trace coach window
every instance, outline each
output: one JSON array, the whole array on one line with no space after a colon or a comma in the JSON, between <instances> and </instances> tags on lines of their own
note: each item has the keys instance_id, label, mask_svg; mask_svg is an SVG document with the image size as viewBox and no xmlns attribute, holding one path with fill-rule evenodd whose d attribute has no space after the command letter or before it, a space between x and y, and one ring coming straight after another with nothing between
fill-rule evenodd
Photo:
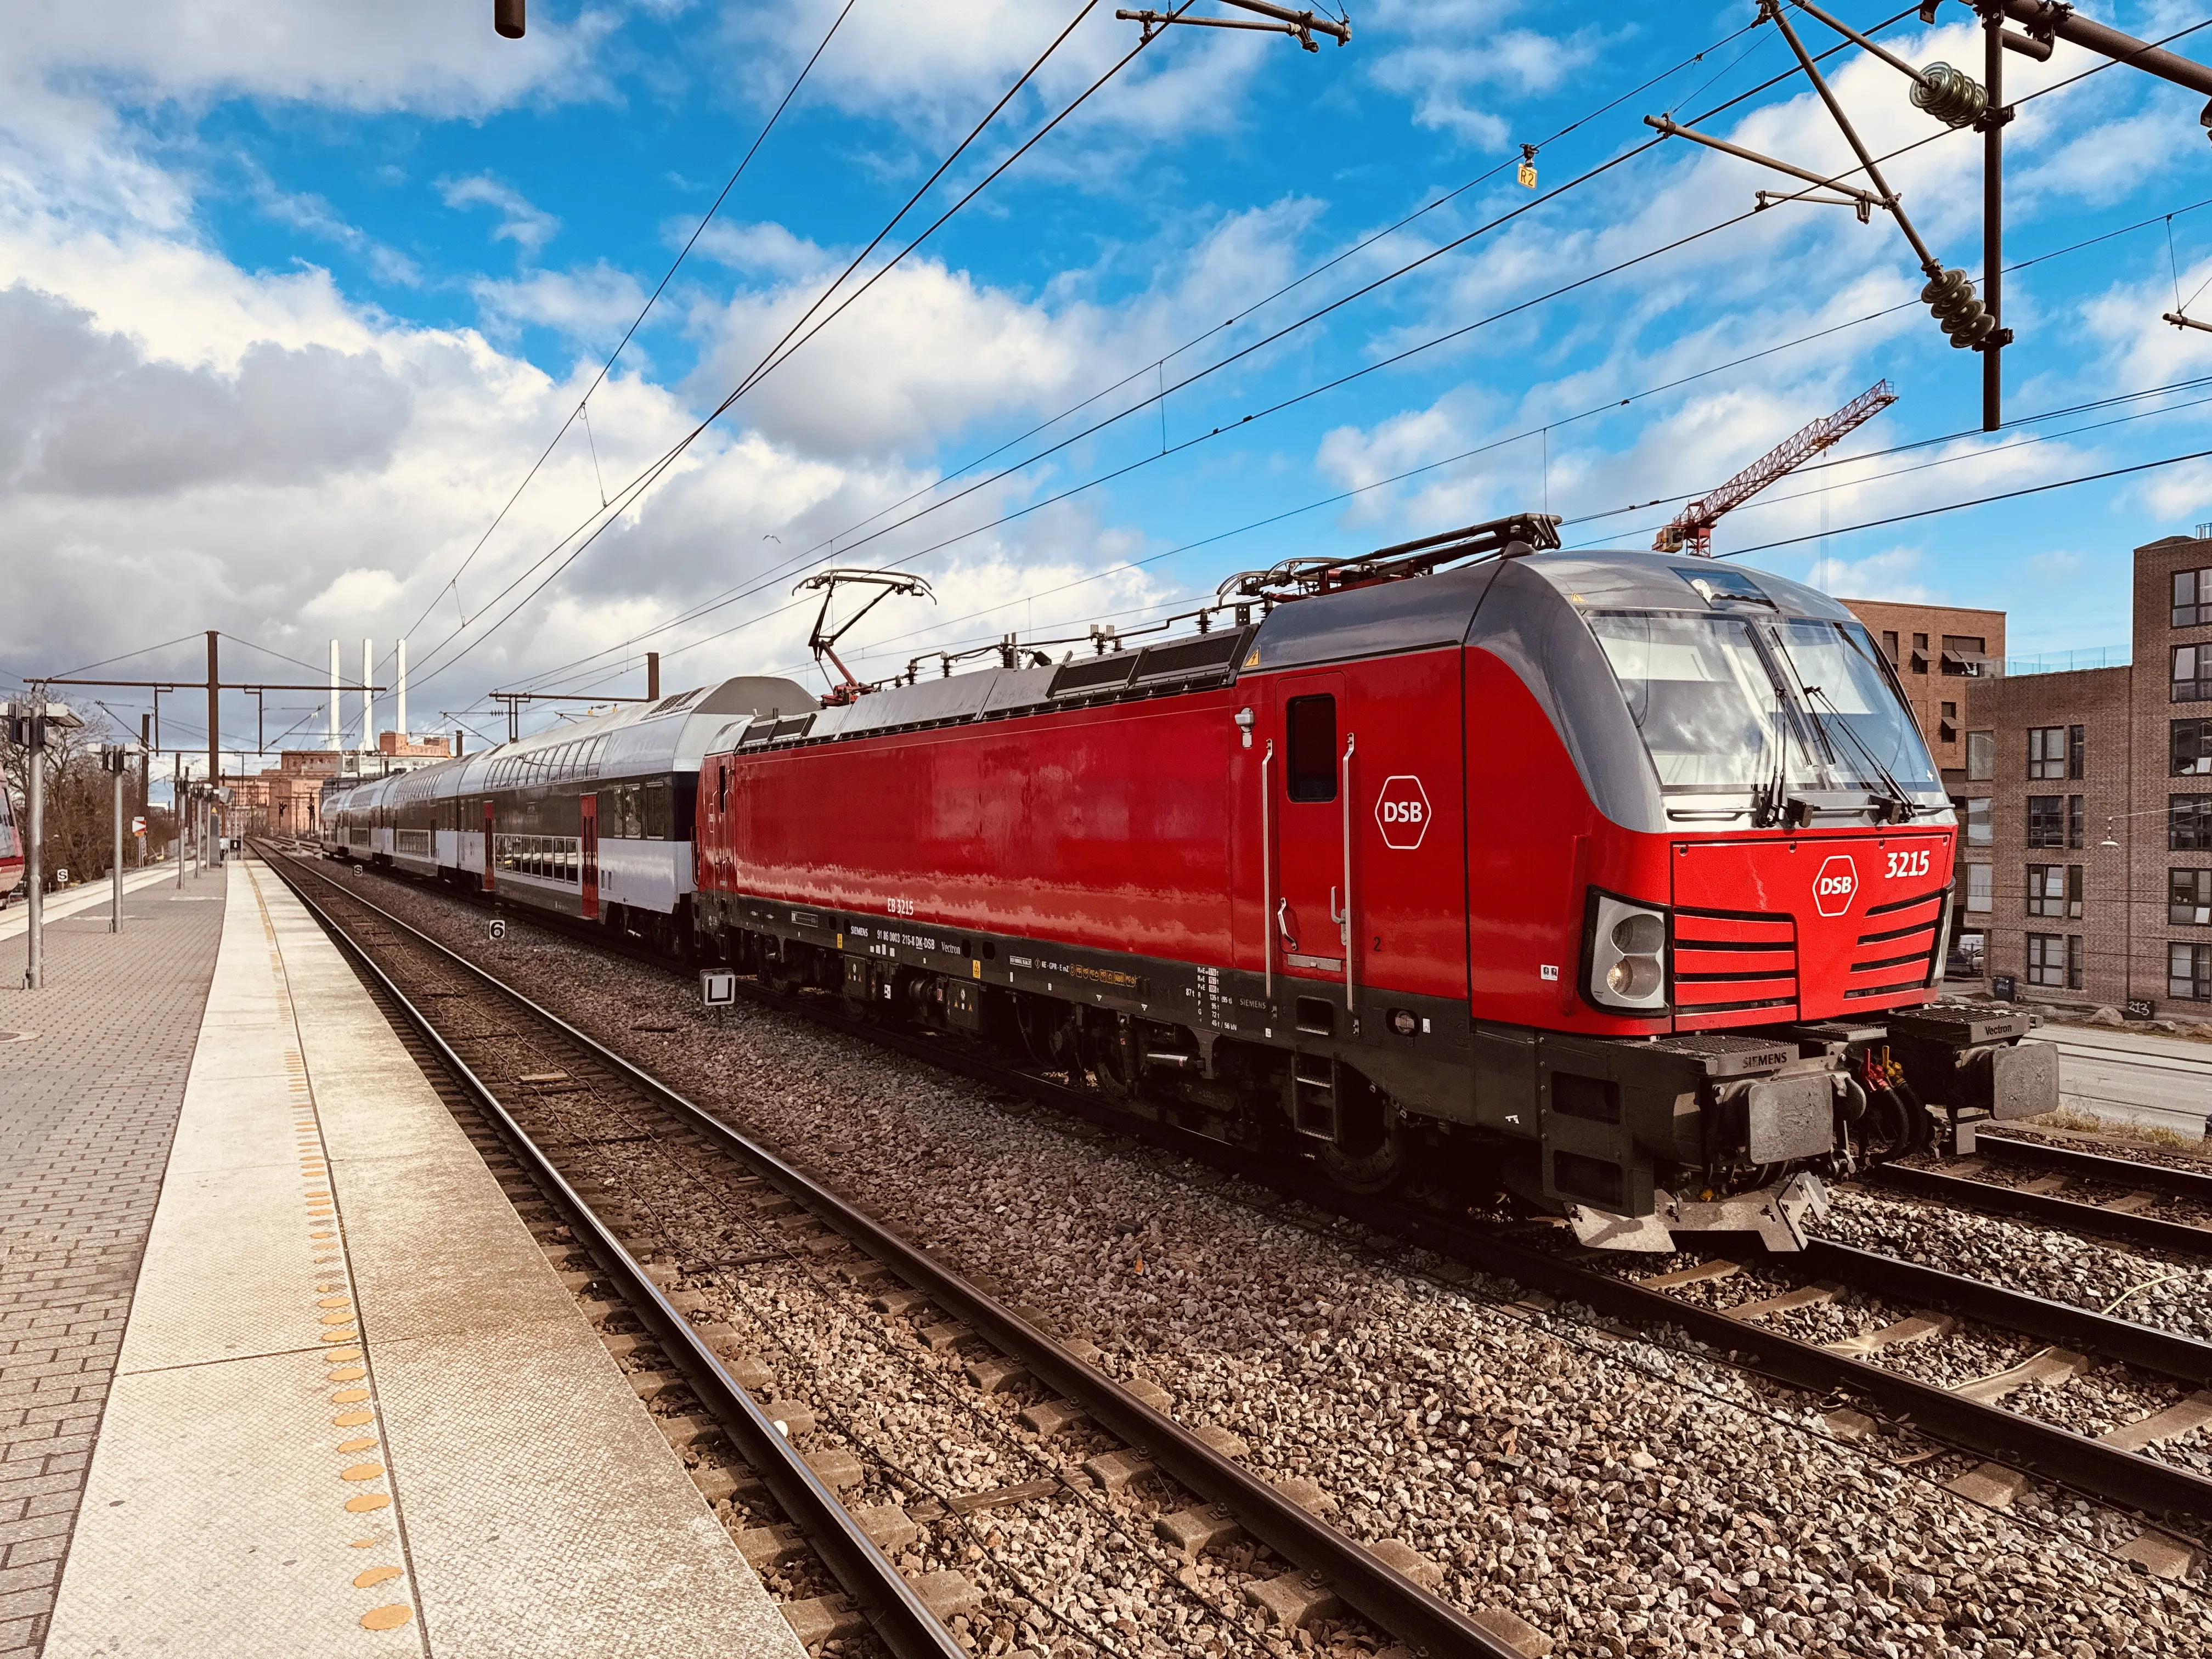
<instances>
[{"instance_id":1,"label":"coach window","mask_svg":"<svg viewBox=\"0 0 2212 1659\"><path fill-rule=\"evenodd\" d=\"M1292 698L1286 706L1289 755L1285 774L1289 799L1297 802L1327 802L1337 798L1336 708L1334 696L1324 695Z\"/></svg>"},{"instance_id":2,"label":"coach window","mask_svg":"<svg viewBox=\"0 0 2212 1659\"><path fill-rule=\"evenodd\" d=\"M625 839L640 839L638 790L635 785L625 785L617 791L619 807L620 836Z\"/></svg>"},{"instance_id":3,"label":"coach window","mask_svg":"<svg viewBox=\"0 0 2212 1659\"><path fill-rule=\"evenodd\" d=\"M717 784L716 811L718 814L726 814L728 809L730 769L727 763L721 763L717 764Z\"/></svg>"},{"instance_id":4,"label":"coach window","mask_svg":"<svg viewBox=\"0 0 2212 1659\"><path fill-rule=\"evenodd\" d=\"M643 787L641 813L641 833L647 839L669 840L672 825L670 784L664 780L648 782Z\"/></svg>"}]
</instances>

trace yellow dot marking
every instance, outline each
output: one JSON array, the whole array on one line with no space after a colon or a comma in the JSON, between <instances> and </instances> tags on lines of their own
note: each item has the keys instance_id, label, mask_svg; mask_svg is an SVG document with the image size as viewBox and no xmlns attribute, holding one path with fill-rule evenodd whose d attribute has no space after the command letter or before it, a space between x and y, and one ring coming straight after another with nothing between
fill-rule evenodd
<instances>
[{"instance_id":1,"label":"yellow dot marking","mask_svg":"<svg viewBox=\"0 0 2212 1659\"><path fill-rule=\"evenodd\" d=\"M335 1349L325 1354L325 1364L331 1364L360 1361L362 1357L361 1351L357 1349Z\"/></svg>"},{"instance_id":2,"label":"yellow dot marking","mask_svg":"<svg viewBox=\"0 0 2212 1659\"><path fill-rule=\"evenodd\" d=\"M381 1465L371 1462L365 1462L350 1466L341 1471L339 1478L349 1481L364 1481L380 1478L386 1472Z\"/></svg>"},{"instance_id":3,"label":"yellow dot marking","mask_svg":"<svg viewBox=\"0 0 2212 1659\"><path fill-rule=\"evenodd\" d=\"M320 1340L325 1342L351 1342L358 1340L358 1332L350 1328L339 1331L326 1331L320 1334Z\"/></svg>"},{"instance_id":4,"label":"yellow dot marking","mask_svg":"<svg viewBox=\"0 0 2212 1659\"><path fill-rule=\"evenodd\" d=\"M355 1587L366 1589L402 1576L402 1570L396 1566L386 1565L368 1569L355 1577L352 1582Z\"/></svg>"},{"instance_id":5,"label":"yellow dot marking","mask_svg":"<svg viewBox=\"0 0 2212 1659\"><path fill-rule=\"evenodd\" d=\"M326 1381L334 1383L357 1381L365 1376L365 1369L356 1366L337 1368L329 1372Z\"/></svg>"},{"instance_id":6,"label":"yellow dot marking","mask_svg":"<svg viewBox=\"0 0 2212 1659\"><path fill-rule=\"evenodd\" d=\"M326 1189L311 1189L303 1195L311 1198L316 1198L327 1199L331 1195Z\"/></svg>"},{"instance_id":7,"label":"yellow dot marking","mask_svg":"<svg viewBox=\"0 0 2212 1659\"><path fill-rule=\"evenodd\" d=\"M312 1232L308 1235L311 1239L328 1239L335 1237L334 1233L328 1231L321 1231L318 1232Z\"/></svg>"},{"instance_id":8,"label":"yellow dot marking","mask_svg":"<svg viewBox=\"0 0 2212 1659\"><path fill-rule=\"evenodd\" d=\"M368 1411L357 1411L340 1413L331 1419L333 1426L348 1427L360 1426L374 1421L374 1413Z\"/></svg>"},{"instance_id":9,"label":"yellow dot marking","mask_svg":"<svg viewBox=\"0 0 2212 1659\"><path fill-rule=\"evenodd\" d=\"M356 1453L372 1449L379 1443L374 1437L353 1438L341 1443L337 1449L340 1453L348 1454Z\"/></svg>"},{"instance_id":10,"label":"yellow dot marking","mask_svg":"<svg viewBox=\"0 0 2212 1659\"><path fill-rule=\"evenodd\" d=\"M326 1309L338 1309L350 1307L352 1299L342 1295L324 1296L316 1305Z\"/></svg>"},{"instance_id":11,"label":"yellow dot marking","mask_svg":"<svg viewBox=\"0 0 2212 1659\"><path fill-rule=\"evenodd\" d=\"M391 1503L388 1495L379 1493L363 1493L347 1499L343 1506L349 1512L367 1513L386 1507Z\"/></svg>"},{"instance_id":12,"label":"yellow dot marking","mask_svg":"<svg viewBox=\"0 0 2212 1659\"><path fill-rule=\"evenodd\" d=\"M374 1631L394 1629L406 1624L412 1617L411 1609L405 1605L395 1604L375 1609L362 1616L359 1622L363 1628Z\"/></svg>"},{"instance_id":13,"label":"yellow dot marking","mask_svg":"<svg viewBox=\"0 0 2212 1659\"><path fill-rule=\"evenodd\" d=\"M362 1539L351 1541L349 1547L355 1549L366 1549L374 1547L376 1540L367 1539Z\"/></svg>"},{"instance_id":14,"label":"yellow dot marking","mask_svg":"<svg viewBox=\"0 0 2212 1659\"><path fill-rule=\"evenodd\" d=\"M351 1324L356 1317L348 1306L331 1307L319 1316L319 1322L326 1325ZM349 1298L332 1298L329 1300L342 1304L349 1304Z\"/></svg>"}]
</instances>

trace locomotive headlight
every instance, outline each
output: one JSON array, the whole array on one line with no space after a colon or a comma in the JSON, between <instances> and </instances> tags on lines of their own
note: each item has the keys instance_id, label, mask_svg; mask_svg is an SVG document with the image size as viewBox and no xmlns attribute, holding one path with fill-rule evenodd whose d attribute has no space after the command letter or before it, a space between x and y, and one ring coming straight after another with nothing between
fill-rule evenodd
<instances>
[{"instance_id":1,"label":"locomotive headlight","mask_svg":"<svg viewBox=\"0 0 2212 1659\"><path fill-rule=\"evenodd\" d=\"M1603 1011L1658 1014L1667 1008L1668 916L1664 909L1635 903L1592 889L1589 926L1586 932L1584 986L1589 1000Z\"/></svg>"}]
</instances>

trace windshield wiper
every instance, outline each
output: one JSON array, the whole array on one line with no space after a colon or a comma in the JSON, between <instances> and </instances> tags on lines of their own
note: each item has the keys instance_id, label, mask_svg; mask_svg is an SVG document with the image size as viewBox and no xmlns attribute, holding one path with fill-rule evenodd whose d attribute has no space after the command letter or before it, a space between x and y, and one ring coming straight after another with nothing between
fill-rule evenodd
<instances>
[{"instance_id":1,"label":"windshield wiper","mask_svg":"<svg viewBox=\"0 0 2212 1659\"><path fill-rule=\"evenodd\" d=\"M1835 718L1833 730L1841 732L1875 774L1882 787L1883 795L1875 795L1876 799L1887 798L1891 822L1910 822L1920 809L1891 771L1886 767L1820 686L1802 685L1811 715L1826 737L1832 730L1812 702L1817 698Z\"/></svg>"}]
</instances>

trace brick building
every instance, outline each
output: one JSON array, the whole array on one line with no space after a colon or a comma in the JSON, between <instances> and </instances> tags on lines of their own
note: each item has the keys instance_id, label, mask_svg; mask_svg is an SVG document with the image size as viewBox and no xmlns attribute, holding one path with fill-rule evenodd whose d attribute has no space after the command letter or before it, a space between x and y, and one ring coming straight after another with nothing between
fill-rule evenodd
<instances>
[{"instance_id":1,"label":"brick building","mask_svg":"<svg viewBox=\"0 0 2212 1659\"><path fill-rule=\"evenodd\" d=\"M1946 771L1964 766L1962 712L1966 682L2002 674L2005 654L2005 612L1996 611L1869 600L1840 599L1869 628L1897 671L1916 717L1940 768Z\"/></svg>"},{"instance_id":2,"label":"brick building","mask_svg":"<svg viewBox=\"0 0 2212 1659\"><path fill-rule=\"evenodd\" d=\"M2212 538L2172 536L2135 550L2132 665L2006 678L1996 672L1964 678L1960 758L1944 775L1964 818L1955 939L1961 953L1978 943L1993 982L2009 977L2022 998L2096 1006L2212 1001Z\"/></svg>"}]
</instances>

